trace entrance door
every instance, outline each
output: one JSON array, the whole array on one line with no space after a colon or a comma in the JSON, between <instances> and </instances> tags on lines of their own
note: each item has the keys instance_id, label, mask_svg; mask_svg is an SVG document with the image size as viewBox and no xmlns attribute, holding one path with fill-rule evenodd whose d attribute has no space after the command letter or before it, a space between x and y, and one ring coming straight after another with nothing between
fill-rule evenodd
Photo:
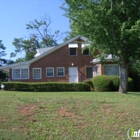
<instances>
[{"instance_id":1,"label":"entrance door","mask_svg":"<svg viewBox=\"0 0 140 140\"><path fill-rule=\"evenodd\" d=\"M76 67L69 67L69 82L79 83L78 82L78 68Z\"/></svg>"}]
</instances>

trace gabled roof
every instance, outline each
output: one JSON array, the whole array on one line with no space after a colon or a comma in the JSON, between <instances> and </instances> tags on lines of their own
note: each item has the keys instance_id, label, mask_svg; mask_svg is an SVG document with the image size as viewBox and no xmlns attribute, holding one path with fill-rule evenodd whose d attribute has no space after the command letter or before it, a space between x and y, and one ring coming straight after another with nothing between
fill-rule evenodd
<instances>
[{"instance_id":1,"label":"gabled roof","mask_svg":"<svg viewBox=\"0 0 140 140\"><path fill-rule=\"evenodd\" d=\"M0 70L4 70L7 71L11 68L19 66L27 65L28 66L29 65L29 61L24 61L26 62L21 62L8 65L2 66L1 65Z\"/></svg>"},{"instance_id":2,"label":"gabled roof","mask_svg":"<svg viewBox=\"0 0 140 140\"><path fill-rule=\"evenodd\" d=\"M72 42L78 39L81 39L86 42L90 43L91 41L87 38L83 36L79 35L78 35L73 38L63 43L56 47L54 47L51 49L50 49L38 56L29 61L22 62L13 64L0 67L1 70L7 70L13 67L24 65L28 65L28 66L32 63L42 58L55 51L59 49Z\"/></svg>"},{"instance_id":3,"label":"gabled roof","mask_svg":"<svg viewBox=\"0 0 140 140\"><path fill-rule=\"evenodd\" d=\"M46 56L51 53L59 49L72 42L75 40L79 39L79 38L85 41L86 41L90 42L91 41L87 38L83 36L79 35L77 35L77 36L63 43L56 47L55 47L52 49L46 52L39 56L34 58L35 59L30 60L29 64L30 62L30 64L44 57L45 56Z\"/></svg>"},{"instance_id":4,"label":"gabled roof","mask_svg":"<svg viewBox=\"0 0 140 140\"><path fill-rule=\"evenodd\" d=\"M33 56L36 57L50 50L51 49L52 49L57 46L51 46L53 47L49 47L36 49L37 53Z\"/></svg>"},{"instance_id":5,"label":"gabled roof","mask_svg":"<svg viewBox=\"0 0 140 140\"><path fill-rule=\"evenodd\" d=\"M118 61L120 59L117 57L113 58L111 54L108 55L104 57L104 61L107 62ZM97 64L101 63L101 59L100 58L96 58L92 60L91 59L90 63Z\"/></svg>"}]
</instances>

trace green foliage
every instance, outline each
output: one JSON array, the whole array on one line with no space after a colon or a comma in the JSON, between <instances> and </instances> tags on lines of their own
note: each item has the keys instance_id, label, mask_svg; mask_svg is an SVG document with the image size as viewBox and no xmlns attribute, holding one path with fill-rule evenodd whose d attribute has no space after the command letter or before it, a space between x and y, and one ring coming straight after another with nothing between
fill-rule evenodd
<instances>
[{"instance_id":1,"label":"green foliage","mask_svg":"<svg viewBox=\"0 0 140 140\"><path fill-rule=\"evenodd\" d=\"M15 48L14 52L11 53L11 57L15 57L18 53L23 52L25 53L25 59L23 58L24 61L27 61L33 59L35 54L36 54L36 49L41 48L56 46L58 45L57 42L59 40L62 38L62 34L60 34L60 31L56 31L52 34L49 29L51 22L50 18L49 18L45 16L44 18L39 21L35 19L36 20L32 21L28 24L26 24L26 29L30 31L31 31L30 37L27 39L19 38L15 38L13 42L13 44L15 47Z\"/></svg>"},{"instance_id":2,"label":"green foliage","mask_svg":"<svg viewBox=\"0 0 140 140\"><path fill-rule=\"evenodd\" d=\"M118 91L120 83L120 77L118 76L112 76L101 75L94 77L92 80L92 81L94 89L94 91L102 91L100 92L105 91ZM128 80L128 91L133 91L133 86L134 86L132 78L129 77Z\"/></svg>"},{"instance_id":3,"label":"green foliage","mask_svg":"<svg viewBox=\"0 0 140 140\"><path fill-rule=\"evenodd\" d=\"M139 8L140 2L139 0L133 1L132 0L126 1L119 0L115 1L110 0L106 1L104 0L98 1L94 1L88 0L90 1L82 0L84 1L79 0L75 1L76 0L65 0L67 5L63 5L62 7L65 11L67 17L70 18L71 24L72 34L78 35L79 34L87 37L92 41L91 50L93 53L97 48L100 52L100 56L104 56L104 54L112 54L118 56L119 56L122 63L129 63L133 61L138 59L140 55L140 44L139 40L140 34L139 29L140 31L140 12Z\"/></svg>"},{"instance_id":4,"label":"green foliage","mask_svg":"<svg viewBox=\"0 0 140 140\"><path fill-rule=\"evenodd\" d=\"M8 73L4 71L0 70L0 82L7 81L8 79Z\"/></svg>"},{"instance_id":5,"label":"green foliage","mask_svg":"<svg viewBox=\"0 0 140 140\"><path fill-rule=\"evenodd\" d=\"M0 40L0 59L1 57L6 55L5 50L6 48L2 42L2 40Z\"/></svg>"},{"instance_id":6,"label":"green foliage","mask_svg":"<svg viewBox=\"0 0 140 140\"><path fill-rule=\"evenodd\" d=\"M1 57L6 56L5 50L6 48L2 42L2 40L0 40L0 66L1 66L6 63L7 63L7 60L6 60Z\"/></svg>"},{"instance_id":7,"label":"green foliage","mask_svg":"<svg viewBox=\"0 0 140 140\"><path fill-rule=\"evenodd\" d=\"M50 92L55 91L53 92L64 91L90 91L90 88L88 84L84 83L64 83L48 82L44 82L34 83L16 82L5 82L3 83L5 87L4 86L4 90L15 91L36 91L34 92L40 91L45 92L45 91L49 92L50 90Z\"/></svg>"},{"instance_id":8,"label":"green foliage","mask_svg":"<svg viewBox=\"0 0 140 140\"><path fill-rule=\"evenodd\" d=\"M120 77L118 76L109 76L111 81L112 81L112 91L118 91L120 83Z\"/></svg>"},{"instance_id":9,"label":"green foliage","mask_svg":"<svg viewBox=\"0 0 140 140\"><path fill-rule=\"evenodd\" d=\"M140 91L140 66L136 67L134 67L132 66L129 70L129 76L133 79L134 87L134 91Z\"/></svg>"},{"instance_id":10,"label":"green foliage","mask_svg":"<svg viewBox=\"0 0 140 140\"><path fill-rule=\"evenodd\" d=\"M91 80L92 79L88 79L83 82L85 83L89 86L91 91L93 91L94 87L93 88L93 84Z\"/></svg>"},{"instance_id":11,"label":"green foliage","mask_svg":"<svg viewBox=\"0 0 140 140\"><path fill-rule=\"evenodd\" d=\"M124 70L124 76L122 72L121 75L121 80L120 82L122 86L121 85L120 92L123 93L127 93L127 85L128 71L127 66L130 64L139 60L140 52L140 11L139 7L140 3L140 0L130 0L126 1L118 0L75 0L65 0L66 4L61 7L65 10L65 15L70 18L71 23L72 35L77 35L79 34L88 37L92 42L90 46L89 47L92 54L94 54L98 49L99 53L98 57L103 58L107 54L112 54L113 57L117 56L121 65L121 70L124 64L125 65Z\"/></svg>"},{"instance_id":12,"label":"green foliage","mask_svg":"<svg viewBox=\"0 0 140 140\"><path fill-rule=\"evenodd\" d=\"M129 77L128 78L128 91L133 91L134 83L133 84L133 79Z\"/></svg>"},{"instance_id":13,"label":"green foliage","mask_svg":"<svg viewBox=\"0 0 140 140\"><path fill-rule=\"evenodd\" d=\"M102 92L107 91L111 91L112 87L112 83L109 77L109 76L104 75L101 75L94 77L92 80L94 88L95 93L96 91L99 92L99 91Z\"/></svg>"},{"instance_id":14,"label":"green foliage","mask_svg":"<svg viewBox=\"0 0 140 140\"><path fill-rule=\"evenodd\" d=\"M10 57L14 57L18 54L17 53L25 52L25 60L23 57L23 60L27 61L28 60L32 60L30 59L34 58L34 56L36 53L37 43L38 43L36 39L37 38L33 38L27 39L26 40L22 38L15 38L13 44L15 47L16 48L15 51L10 54Z\"/></svg>"}]
</instances>

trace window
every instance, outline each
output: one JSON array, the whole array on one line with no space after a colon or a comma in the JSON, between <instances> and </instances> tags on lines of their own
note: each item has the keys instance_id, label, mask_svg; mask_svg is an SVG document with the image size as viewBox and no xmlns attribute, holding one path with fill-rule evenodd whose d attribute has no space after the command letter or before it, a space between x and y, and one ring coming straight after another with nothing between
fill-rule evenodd
<instances>
[{"instance_id":1,"label":"window","mask_svg":"<svg viewBox=\"0 0 140 140\"><path fill-rule=\"evenodd\" d=\"M29 78L28 69L21 69L21 78L24 79L28 79Z\"/></svg>"},{"instance_id":2,"label":"window","mask_svg":"<svg viewBox=\"0 0 140 140\"><path fill-rule=\"evenodd\" d=\"M89 53L89 49L85 49L83 52L84 57L85 56L89 56L90 54Z\"/></svg>"},{"instance_id":3,"label":"window","mask_svg":"<svg viewBox=\"0 0 140 140\"><path fill-rule=\"evenodd\" d=\"M41 68L34 68L33 71L33 79L41 79Z\"/></svg>"},{"instance_id":4,"label":"window","mask_svg":"<svg viewBox=\"0 0 140 140\"><path fill-rule=\"evenodd\" d=\"M115 64L107 64L109 65L104 65L104 74L107 75L114 75L119 76L120 74L119 69L119 65Z\"/></svg>"},{"instance_id":5,"label":"window","mask_svg":"<svg viewBox=\"0 0 140 140\"><path fill-rule=\"evenodd\" d=\"M28 79L29 77L29 70L27 69L13 69L13 79Z\"/></svg>"},{"instance_id":6,"label":"window","mask_svg":"<svg viewBox=\"0 0 140 140\"><path fill-rule=\"evenodd\" d=\"M20 79L20 69L13 69L13 79Z\"/></svg>"},{"instance_id":7,"label":"window","mask_svg":"<svg viewBox=\"0 0 140 140\"><path fill-rule=\"evenodd\" d=\"M75 48L69 48L70 54L70 56L76 56L77 54L77 49Z\"/></svg>"},{"instance_id":8,"label":"window","mask_svg":"<svg viewBox=\"0 0 140 140\"><path fill-rule=\"evenodd\" d=\"M86 67L86 78L93 78L93 68L91 67Z\"/></svg>"},{"instance_id":9,"label":"window","mask_svg":"<svg viewBox=\"0 0 140 140\"><path fill-rule=\"evenodd\" d=\"M54 77L54 68L46 68L46 76L49 77Z\"/></svg>"},{"instance_id":10,"label":"window","mask_svg":"<svg viewBox=\"0 0 140 140\"><path fill-rule=\"evenodd\" d=\"M65 71L64 67L58 67L57 70L57 75L58 77L62 77L65 76Z\"/></svg>"}]
</instances>

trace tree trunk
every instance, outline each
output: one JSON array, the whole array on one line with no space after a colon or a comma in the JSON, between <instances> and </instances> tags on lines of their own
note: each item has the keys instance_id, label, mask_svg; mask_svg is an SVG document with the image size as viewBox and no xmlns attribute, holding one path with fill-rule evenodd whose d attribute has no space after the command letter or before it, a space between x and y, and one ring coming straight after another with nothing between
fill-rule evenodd
<instances>
[{"instance_id":1,"label":"tree trunk","mask_svg":"<svg viewBox=\"0 0 140 140\"><path fill-rule=\"evenodd\" d=\"M122 93L127 93L128 85L128 64L122 64L121 67L120 72L121 76L120 74L120 79L119 92Z\"/></svg>"}]
</instances>

